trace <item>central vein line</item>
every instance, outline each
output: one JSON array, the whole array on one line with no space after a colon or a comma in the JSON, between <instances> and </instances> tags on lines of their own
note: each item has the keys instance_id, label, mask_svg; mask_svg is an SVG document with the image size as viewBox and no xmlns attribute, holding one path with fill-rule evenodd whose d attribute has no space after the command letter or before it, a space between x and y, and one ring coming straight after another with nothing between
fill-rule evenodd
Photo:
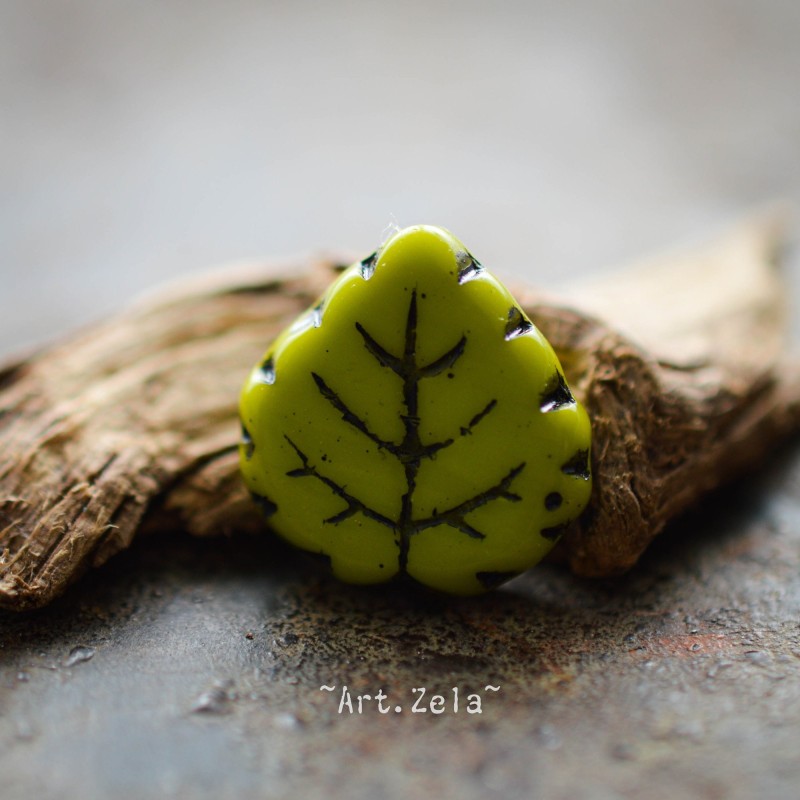
<instances>
[{"instance_id":1,"label":"central vein line","mask_svg":"<svg viewBox=\"0 0 800 800\"><path fill-rule=\"evenodd\" d=\"M419 374L416 361L417 307L416 288L412 293L406 324L404 351L402 360L403 402L406 412L403 418L405 434L399 448L399 453L403 461L407 488L402 500L400 517L398 521L399 547L399 567L402 573L406 571L410 546L410 537L414 533L413 520L413 496L416 486L416 478L420 463L421 442L419 436L418 392L419 382Z\"/></svg>"}]
</instances>

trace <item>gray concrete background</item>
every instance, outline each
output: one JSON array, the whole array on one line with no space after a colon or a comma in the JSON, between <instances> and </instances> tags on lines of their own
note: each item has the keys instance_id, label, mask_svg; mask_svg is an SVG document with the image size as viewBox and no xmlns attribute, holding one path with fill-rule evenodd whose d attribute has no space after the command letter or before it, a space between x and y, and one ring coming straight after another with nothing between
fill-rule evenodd
<instances>
[{"instance_id":1,"label":"gray concrete background","mask_svg":"<svg viewBox=\"0 0 800 800\"><path fill-rule=\"evenodd\" d=\"M230 260L339 248L370 251L390 221L448 225L489 267L539 283L577 275L699 237L778 197L800 200L800 4L793 2L645 2L377 3L161 2L0 0L0 354L40 342L109 313L160 281ZM795 443L758 477L744 480L677 523L631 575L617 582L587 583L548 566L538 568L489 598L467 602L341 587L271 540L193 542L183 534L141 542L79 585L51 609L21 616L0 613L0 798L406 798L798 798L800 783L800 463ZM413 687L482 692L484 714L412 714ZM382 686L403 713L343 715L322 683L373 693Z\"/></svg>"},{"instance_id":2,"label":"gray concrete background","mask_svg":"<svg viewBox=\"0 0 800 800\"><path fill-rule=\"evenodd\" d=\"M60 0L0 0L0 353L44 339L120 307L134 294L165 279L230 260L344 247L368 252L392 219L403 225L425 222L450 227L493 269L543 282L613 264L700 236L777 197L800 198L800 112L798 105L800 6L795 2L720 0L642 3L613 0L586 2L439 2L311 2Z\"/></svg>"}]
</instances>

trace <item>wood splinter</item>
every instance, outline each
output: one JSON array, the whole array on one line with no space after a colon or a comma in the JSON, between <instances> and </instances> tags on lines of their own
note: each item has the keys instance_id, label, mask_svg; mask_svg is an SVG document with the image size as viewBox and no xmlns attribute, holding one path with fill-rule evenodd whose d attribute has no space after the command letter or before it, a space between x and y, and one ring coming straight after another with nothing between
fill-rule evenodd
<instances>
[{"instance_id":1,"label":"wood splinter","mask_svg":"<svg viewBox=\"0 0 800 800\"><path fill-rule=\"evenodd\" d=\"M16 610L46 605L81 574L128 546L146 521L148 529L180 524L198 537L264 529L238 475L236 399L245 374L274 336L326 288L337 260L237 268L184 283L39 354L0 369L0 606ZM594 490L588 512L559 544L559 555L579 575L608 576L628 570L667 522L713 488L756 463L800 426L800 369L786 354L786 292L776 262L783 238L775 221L761 220L744 225L713 246L565 289L559 299L521 288L515 294L557 352L575 394L592 417Z\"/></svg>"}]
</instances>

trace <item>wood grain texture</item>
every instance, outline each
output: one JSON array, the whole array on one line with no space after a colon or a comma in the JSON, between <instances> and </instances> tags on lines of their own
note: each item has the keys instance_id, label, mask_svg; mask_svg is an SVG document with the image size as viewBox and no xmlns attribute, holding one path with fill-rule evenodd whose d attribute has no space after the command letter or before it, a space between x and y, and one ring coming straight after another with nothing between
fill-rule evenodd
<instances>
[{"instance_id":1,"label":"wood grain texture","mask_svg":"<svg viewBox=\"0 0 800 800\"><path fill-rule=\"evenodd\" d=\"M136 305L127 312L0 371L0 605L14 610L45 605L90 567L98 566L129 544L138 530L180 525L199 537L263 529L238 475L236 400L243 378L277 333L325 289L339 261L325 259L263 266L242 266L175 286ZM593 423L594 496L585 517L563 539L557 553L580 575L613 575L629 569L666 523L714 487L757 462L800 423L800 384L796 366L784 354L784 292L774 258L781 240L774 223L759 221L742 227L715 246L569 290L558 301L521 288L516 296L559 354L576 396L586 405Z\"/></svg>"}]
</instances>

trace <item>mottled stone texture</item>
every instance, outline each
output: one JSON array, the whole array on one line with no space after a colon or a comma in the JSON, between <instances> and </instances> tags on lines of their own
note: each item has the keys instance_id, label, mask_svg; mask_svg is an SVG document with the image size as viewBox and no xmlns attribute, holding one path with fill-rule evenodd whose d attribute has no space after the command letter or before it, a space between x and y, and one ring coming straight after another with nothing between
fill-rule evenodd
<instances>
[{"instance_id":1,"label":"mottled stone texture","mask_svg":"<svg viewBox=\"0 0 800 800\"><path fill-rule=\"evenodd\" d=\"M198 541L181 534L145 539L86 579L46 611L0 615L0 764L4 798L118 797L279 798L531 797L790 798L800 781L800 627L800 460L790 447L762 474L716 495L696 513L681 519L626 578L605 582L582 581L554 566L542 566L490 596L470 601L344 587L272 539ZM452 712L452 704L439 716L410 712L416 686L451 697L452 687L483 694L482 715ZM405 710L382 715L371 702L361 715L337 712L343 683L355 696L382 691ZM336 695L320 691L321 684L337 686Z\"/></svg>"}]
</instances>

